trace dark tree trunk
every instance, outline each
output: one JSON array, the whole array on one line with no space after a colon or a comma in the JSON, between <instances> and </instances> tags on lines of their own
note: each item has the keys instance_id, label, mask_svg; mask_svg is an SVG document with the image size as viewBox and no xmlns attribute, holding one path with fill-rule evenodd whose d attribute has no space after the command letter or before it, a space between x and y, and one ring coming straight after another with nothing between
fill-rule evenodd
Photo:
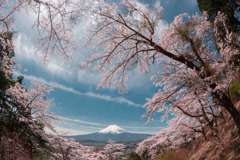
<instances>
[{"instance_id":1,"label":"dark tree trunk","mask_svg":"<svg viewBox=\"0 0 240 160\"><path fill-rule=\"evenodd\" d=\"M214 97L218 99L218 100L222 105L229 113L233 119L236 126L237 128L239 138L240 136L240 114L236 107L235 107L230 99L224 94L220 99L220 96L216 94L215 95Z\"/></svg>"}]
</instances>

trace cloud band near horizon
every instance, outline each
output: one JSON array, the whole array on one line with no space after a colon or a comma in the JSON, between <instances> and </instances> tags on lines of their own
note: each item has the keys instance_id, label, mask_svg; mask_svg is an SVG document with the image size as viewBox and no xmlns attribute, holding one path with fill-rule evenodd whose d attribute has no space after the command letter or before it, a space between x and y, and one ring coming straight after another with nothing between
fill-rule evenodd
<instances>
[{"instance_id":1,"label":"cloud band near horizon","mask_svg":"<svg viewBox=\"0 0 240 160\"><path fill-rule=\"evenodd\" d=\"M18 76L20 75L24 76L24 78L30 81L33 81L41 83L48 85L55 86L60 89L67 92L72 93L77 95L90 97L100 99L107 101L118 103L125 103L131 106L138 107L142 106L141 104L137 104L134 102L123 97L112 97L108 95L100 94L95 93L90 91L83 93L85 92L82 92L78 91L73 88L63 85L60 84L56 82L49 82L46 80L40 77L38 77L31 75L21 74L17 72L14 72L14 75Z\"/></svg>"}]
</instances>

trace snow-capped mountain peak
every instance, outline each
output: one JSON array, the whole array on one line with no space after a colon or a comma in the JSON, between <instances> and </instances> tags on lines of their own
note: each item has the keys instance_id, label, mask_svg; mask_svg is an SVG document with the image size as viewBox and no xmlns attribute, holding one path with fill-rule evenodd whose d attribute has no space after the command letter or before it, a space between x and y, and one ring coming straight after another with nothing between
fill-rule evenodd
<instances>
[{"instance_id":1,"label":"snow-capped mountain peak","mask_svg":"<svg viewBox=\"0 0 240 160\"><path fill-rule=\"evenodd\" d=\"M129 131L125 130L122 128L116 125L111 125L106 128L99 131L99 133L108 134L109 133L114 134L118 134L126 132L127 132Z\"/></svg>"}]
</instances>

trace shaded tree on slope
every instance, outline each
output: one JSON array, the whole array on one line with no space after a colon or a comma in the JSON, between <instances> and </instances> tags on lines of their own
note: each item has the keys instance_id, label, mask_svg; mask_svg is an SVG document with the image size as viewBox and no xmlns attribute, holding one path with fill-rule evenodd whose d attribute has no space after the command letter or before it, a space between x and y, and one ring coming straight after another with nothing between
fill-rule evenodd
<instances>
[{"instance_id":1,"label":"shaded tree on slope","mask_svg":"<svg viewBox=\"0 0 240 160\"><path fill-rule=\"evenodd\" d=\"M28 90L24 89L24 85L22 83L23 77L19 77L15 81L12 76L15 61L13 60L14 53L11 39L12 35L11 33L6 31L1 33L0 37L1 51L0 60L1 68L0 72L1 76L0 81L1 81L0 94L0 140L0 149L1 159L13 159L25 157L33 158L33 154L47 150L46 144L48 139L46 132L44 131L44 127L48 127L50 130L54 130L51 124L51 120L54 119L53 114L47 108L53 105L52 100L48 100L47 95L53 90L51 86L49 88L44 85L32 82L31 88Z\"/></svg>"}]
</instances>

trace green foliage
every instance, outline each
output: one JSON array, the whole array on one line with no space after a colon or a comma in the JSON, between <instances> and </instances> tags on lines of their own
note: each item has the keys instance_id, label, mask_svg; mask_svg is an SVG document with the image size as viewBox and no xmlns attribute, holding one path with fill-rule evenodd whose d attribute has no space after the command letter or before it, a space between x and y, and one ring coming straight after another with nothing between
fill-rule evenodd
<instances>
[{"instance_id":1,"label":"green foliage","mask_svg":"<svg viewBox=\"0 0 240 160\"><path fill-rule=\"evenodd\" d=\"M201 12L206 11L208 11L207 12L209 16L209 20L213 22L215 18L219 11L223 13L227 16L227 22L230 31L237 32L237 34L240 30L240 23L238 19L239 14L240 10L237 0L197 0L198 2L198 6Z\"/></svg>"},{"instance_id":2,"label":"green foliage","mask_svg":"<svg viewBox=\"0 0 240 160\"><path fill-rule=\"evenodd\" d=\"M145 149L141 156L141 160L147 160L151 157L148 155L149 150L148 152L148 149Z\"/></svg>"},{"instance_id":3,"label":"green foliage","mask_svg":"<svg viewBox=\"0 0 240 160\"><path fill-rule=\"evenodd\" d=\"M41 150L34 150L33 153L33 159L36 160L44 160L47 159L45 160L49 159L50 156L51 158L51 153L53 153L57 151L52 147L48 147L48 150L43 151Z\"/></svg>"},{"instance_id":4,"label":"green foliage","mask_svg":"<svg viewBox=\"0 0 240 160\"><path fill-rule=\"evenodd\" d=\"M2 91L6 91L9 87L15 83L15 81L13 80L9 80L5 77L4 73L0 71L0 90Z\"/></svg>"},{"instance_id":5,"label":"green foliage","mask_svg":"<svg viewBox=\"0 0 240 160\"><path fill-rule=\"evenodd\" d=\"M229 62L231 63L229 64L232 64L236 70L239 66L240 64L240 54L235 54L237 55L232 56Z\"/></svg>"},{"instance_id":6,"label":"green foliage","mask_svg":"<svg viewBox=\"0 0 240 160\"><path fill-rule=\"evenodd\" d=\"M8 89L9 87L15 83L14 79L13 81L11 76L10 79L7 79L5 76L4 71L3 73L0 69L0 91L4 91ZM0 59L4 58L3 57L3 52L7 53L7 55L11 58L15 55L14 52L15 51L10 50L7 46L4 50L3 43L5 42L0 41ZM8 41L7 40L11 41L12 39L12 32L2 32L1 34L0 32L0 37L4 39L4 41ZM2 65L1 67L3 67Z\"/></svg>"},{"instance_id":7,"label":"green foliage","mask_svg":"<svg viewBox=\"0 0 240 160\"><path fill-rule=\"evenodd\" d=\"M237 102L235 101L239 100L240 96L240 81L239 80L235 80L231 85L229 88L229 94L232 101L233 102Z\"/></svg>"},{"instance_id":8,"label":"green foliage","mask_svg":"<svg viewBox=\"0 0 240 160\"><path fill-rule=\"evenodd\" d=\"M187 160L187 157L185 153L183 152L175 153L177 152L171 151L167 151L167 152L160 154L158 158L155 160Z\"/></svg>"},{"instance_id":9,"label":"green foliage","mask_svg":"<svg viewBox=\"0 0 240 160\"><path fill-rule=\"evenodd\" d=\"M131 152L129 155L128 160L141 160L141 157L135 152Z\"/></svg>"}]
</instances>

